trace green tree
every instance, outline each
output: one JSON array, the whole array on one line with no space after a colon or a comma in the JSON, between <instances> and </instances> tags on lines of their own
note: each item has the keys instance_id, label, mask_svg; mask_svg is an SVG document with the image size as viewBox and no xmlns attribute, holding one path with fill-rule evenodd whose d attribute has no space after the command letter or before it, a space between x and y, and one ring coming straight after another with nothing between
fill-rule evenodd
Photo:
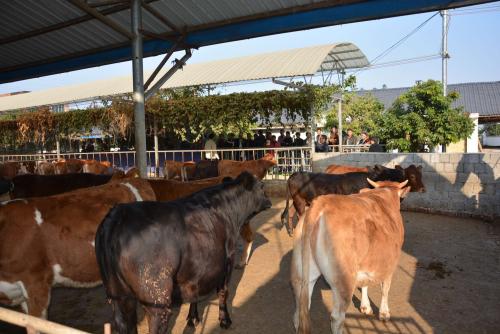
<instances>
[{"instance_id":1,"label":"green tree","mask_svg":"<svg viewBox=\"0 0 500 334\"><path fill-rule=\"evenodd\" d=\"M370 134L376 129L376 121L384 109L383 104L371 95L359 96L353 93L348 93L344 95L344 99L342 107L343 125L344 129L351 128L354 132L358 134L364 130ZM329 129L334 126L338 126L338 119L337 114L338 104L335 104L333 108L326 114L326 127ZM350 123L346 121L350 119Z\"/></svg>"},{"instance_id":2,"label":"green tree","mask_svg":"<svg viewBox=\"0 0 500 334\"><path fill-rule=\"evenodd\" d=\"M377 118L375 132L387 144L388 148L396 148L404 152L417 152L423 150L424 145L434 147L440 144L451 144L467 137L473 132L474 124L462 107L453 108L452 104L459 96L457 92L452 92L443 97L442 83L432 80L417 84L398 98L388 110L384 112Z\"/></svg>"}]
</instances>

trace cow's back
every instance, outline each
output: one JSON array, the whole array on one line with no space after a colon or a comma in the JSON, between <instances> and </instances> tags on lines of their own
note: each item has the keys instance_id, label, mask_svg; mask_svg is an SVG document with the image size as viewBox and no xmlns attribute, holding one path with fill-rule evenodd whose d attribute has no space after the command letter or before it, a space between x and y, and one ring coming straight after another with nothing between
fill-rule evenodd
<instances>
[{"instance_id":1,"label":"cow's back","mask_svg":"<svg viewBox=\"0 0 500 334\"><path fill-rule=\"evenodd\" d=\"M184 182L172 180L152 179L148 180L155 194L157 201L169 201L184 197L201 190L214 185L218 184L222 182L223 177L217 177L213 178L210 178L192 181Z\"/></svg>"},{"instance_id":2,"label":"cow's back","mask_svg":"<svg viewBox=\"0 0 500 334\"><path fill-rule=\"evenodd\" d=\"M13 186L11 193L11 198L29 198L34 197L49 196L63 193L82 188L85 188L102 185L110 181L111 176L107 175L98 175L87 173L77 173L73 174L49 175L26 174L17 176L12 180Z\"/></svg>"},{"instance_id":3,"label":"cow's back","mask_svg":"<svg viewBox=\"0 0 500 334\"><path fill-rule=\"evenodd\" d=\"M359 271L376 273L375 282L392 273L396 266L400 255L404 237L404 227L399 204L399 197L387 189L376 189L364 193L345 196L335 194L320 196L314 200L306 215L306 221L318 224L322 215L325 226L316 230L326 234L330 244L335 248L342 249L353 257Z\"/></svg>"},{"instance_id":4,"label":"cow's back","mask_svg":"<svg viewBox=\"0 0 500 334\"><path fill-rule=\"evenodd\" d=\"M325 173L332 174L342 174L354 172L368 172L368 168L366 167L348 166L331 164L333 165L329 165L325 170Z\"/></svg>"},{"instance_id":5,"label":"cow's back","mask_svg":"<svg viewBox=\"0 0 500 334\"><path fill-rule=\"evenodd\" d=\"M215 177L219 176L218 169L218 164L221 162L218 160L202 160L198 162L197 162L195 166L194 175L194 179L202 179Z\"/></svg>"}]
</instances>

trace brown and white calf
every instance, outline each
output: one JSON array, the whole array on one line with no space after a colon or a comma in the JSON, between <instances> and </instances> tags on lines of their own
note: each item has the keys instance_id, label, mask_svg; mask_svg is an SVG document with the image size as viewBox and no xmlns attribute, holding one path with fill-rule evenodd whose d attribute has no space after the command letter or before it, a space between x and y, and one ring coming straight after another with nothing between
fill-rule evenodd
<instances>
[{"instance_id":1,"label":"brown and white calf","mask_svg":"<svg viewBox=\"0 0 500 334\"><path fill-rule=\"evenodd\" d=\"M45 316L50 302L51 286L58 285L77 287L91 287L99 284L101 280L96 260L94 246L95 233L98 226L111 208L118 203L155 200L154 192L146 180L136 179L128 179L121 182L113 182L95 187L76 190L71 192L52 196L13 200L0 204L0 303L15 306L20 305L28 314L36 316Z\"/></svg>"},{"instance_id":2,"label":"brown and white calf","mask_svg":"<svg viewBox=\"0 0 500 334\"><path fill-rule=\"evenodd\" d=\"M400 183L387 181L375 182L368 180L376 189L371 190L367 189L358 194L348 195L328 195L320 196L313 201L311 206L300 219L294 237L294 244L291 277L296 303L296 309L294 317L294 326L299 334L311 333L309 313L311 296L317 279L322 275L332 289L333 303L333 310L331 314L331 331L335 334L342 334L345 313L350 303L354 290L357 286L362 288L361 313L372 314L367 292L368 284L381 283L382 297L379 314L380 320L388 320L390 316L388 304L388 297L392 276L399 259L404 238L404 228L400 208L400 198L405 196L410 190L406 185L407 181Z\"/></svg>"}]
</instances>

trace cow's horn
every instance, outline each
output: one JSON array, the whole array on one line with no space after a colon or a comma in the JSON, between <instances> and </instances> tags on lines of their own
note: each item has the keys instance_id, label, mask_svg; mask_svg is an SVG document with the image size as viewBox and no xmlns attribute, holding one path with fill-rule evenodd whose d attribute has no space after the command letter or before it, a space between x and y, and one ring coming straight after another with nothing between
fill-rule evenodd
<instances>
[{"instance_id":1,"label":"cow's horn","mask_svg":"<svg viewBox=\"0 0 500 334\"><path fill-rule=\"evenodd\" d=\"M408 181L408 179L406 180L405 181L400 183L398 187L400 189L401 189L407 185Z\"/></svg>"},{"instance_id":2,"label":"cow's horn","mask_svg":"<svg viewBox=\"0 0 500 334\"><path fill-rule=\"evenodd\" d=\"M379 186L378 184L369 178L367 178L367 180L371 186L372 185L374 188L378 188Z\"/></svg>"}]
</instances>

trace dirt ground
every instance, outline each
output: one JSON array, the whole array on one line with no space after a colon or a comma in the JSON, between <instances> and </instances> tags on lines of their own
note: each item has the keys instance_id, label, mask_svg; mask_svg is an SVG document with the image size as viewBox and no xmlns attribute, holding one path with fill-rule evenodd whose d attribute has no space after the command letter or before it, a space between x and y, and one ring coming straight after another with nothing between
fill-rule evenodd
<instances>
[{"instance_id":1,"label":"dirt ground","mask_svg":"<svg viewBox=\"0 0 500 334\"><path fill-rule=\"evenodd\" d=\"M364 316L359 312L360 290L356 292L346 318L345 333L500 333L500 228L478 220L405 212L404 216L406 232L404 250L391 287L389 302L392 317L389 322L381 322L377 318L380 293L378 285L368 289L375 316ZM288 237L285 230L279 230L279 218L285 202L281 199L273 199L273 208L255 217L251 225L257 233L250 264L243 270L235 270L232 276L230 310L233 323L229 330L220 329L218 325L218 306L215 295L200 304L199 310L203 320L195 330L186 327L187 305L175 310L171 320L172 334L231 333L268 333L277 334L293 332L292 319L294 303L289 281L292 239ZM93 289L74 289L58 288L53 290L48 319L94 333L102 333L102 324L111 320L111 307L105 303L104 290L100 287ZM320 280L314 291L311 310L313 333L330 333L329 315L333 304L331 292L325 282ZM147 324L141 313L140 333L147 333ZM0 326L0 333L20 332L14 329Z\"/></svg>"}]
</instances>

